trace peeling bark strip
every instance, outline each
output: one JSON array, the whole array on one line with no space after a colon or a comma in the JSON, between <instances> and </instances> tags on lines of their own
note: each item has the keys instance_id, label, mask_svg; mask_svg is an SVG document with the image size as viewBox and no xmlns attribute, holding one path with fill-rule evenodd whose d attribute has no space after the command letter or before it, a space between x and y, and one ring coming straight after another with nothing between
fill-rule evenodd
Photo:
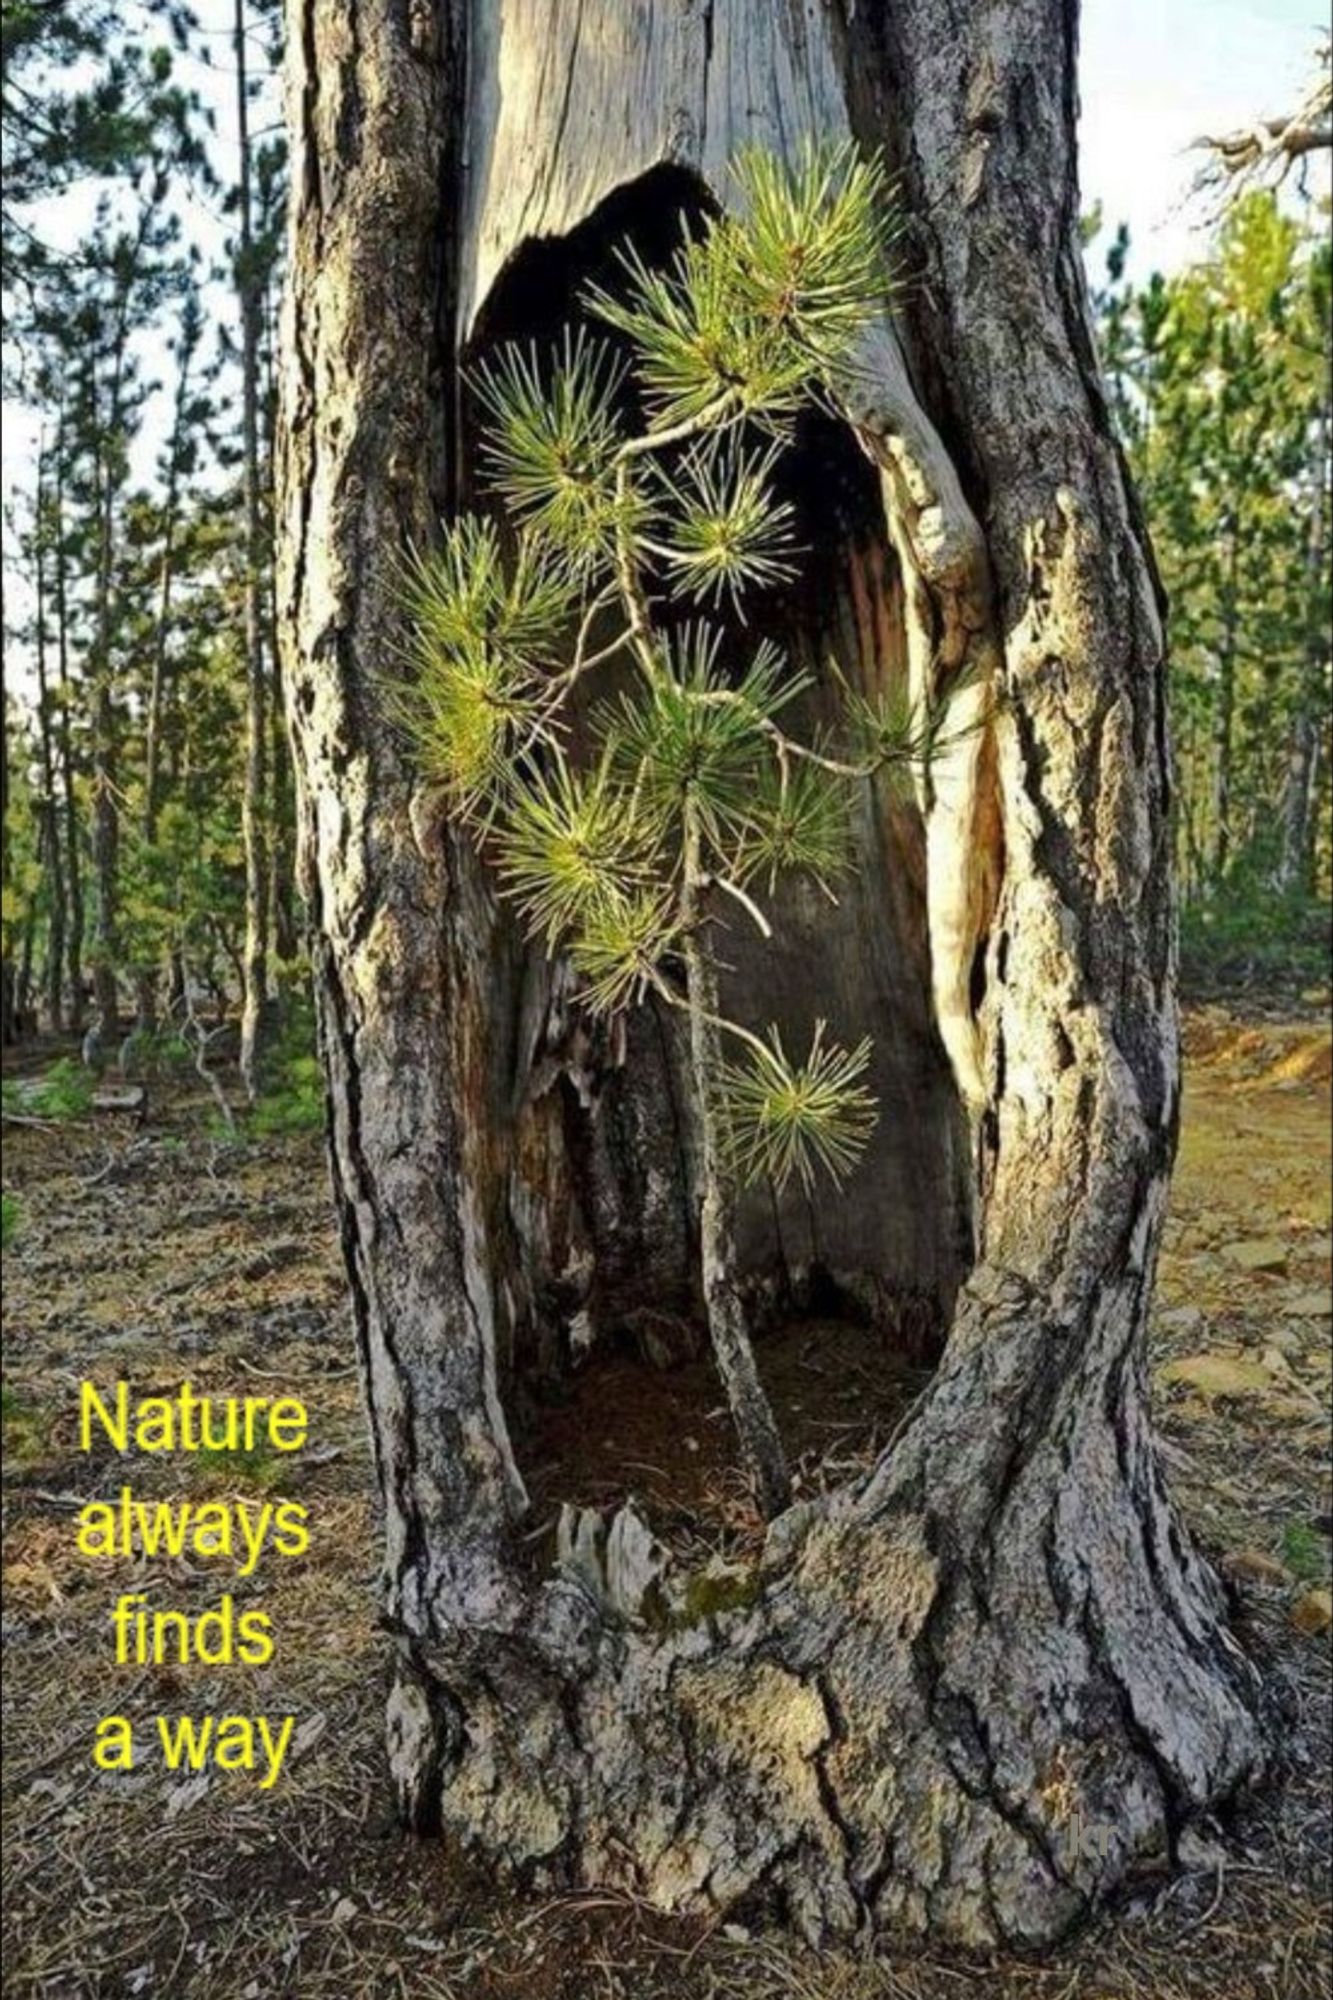
<instances>
[{"instance_id":1,"label":"peeling bark strip","mask_svg":"<svg viewBox=\"0 0 1333 2000\"><path fill-rule=\"evenodd\" d=\"M1177 1117L1161 633L1145 549L1096 380L1077 244L1073 151L1075 18L1070 0L743 5L743 0L497 0L456 10L382 0L290 0L294 239L285 341L281 569L284 676L297 752L304 875L314 920L335 1182L387 1520L386 1597L401 1650L389 1750L406 1812L543 1881L624 1885L668 1908L703 1909L766 1894L812 1937L890 1923L975 1944L1053 1939L1194 1814L1263 1769L1254 1673L1226 1631L1220 1593L1171 1512L1147 1425L1143 1340ZM642 1522L566 1517L556 1575L531 1585L515 1561L508 1523L523 1499L502 1409L515 1209L502 1163L520 1131L488 1024L522 1018L521 982L470 854L408 789L370 692L395 638L393 557L447 487L454 339L523 235L572 228L608 191L667 157L712 175L738 139L846 129L845 74L859 137L897 159L924 267L858 411L904 563L915 671L946 674L980 658L1003 694L983 747L940 782L946 853L968 881L936 886L933 918L959 940L939 1001L961 1012L962 942L984 927L984 1246L928 1397L867 1480L775 1520L754 1574L672 1576ZM970 845L993 758L1005 870ZM530 1227L554 1226L537 1180Z\"/></svg>"}]
</instances>

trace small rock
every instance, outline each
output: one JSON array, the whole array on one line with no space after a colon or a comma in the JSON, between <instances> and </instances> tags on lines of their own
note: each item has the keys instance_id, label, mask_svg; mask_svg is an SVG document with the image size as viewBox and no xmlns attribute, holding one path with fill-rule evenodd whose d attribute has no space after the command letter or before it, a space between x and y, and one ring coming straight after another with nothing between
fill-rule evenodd
<instances>
[{"instance_id":1,"label":"small rock","mask_svg":"<svg viewBox=\"0 0 1333 2000\"><path fill-rule=\"evenodd\" d=\"M1283 1315L1290 1318L1333 1318L1333 1292L1311 1289L1284 1300L1281 1307Z\"/></svg>"},{"instance_id":2,"label":"small rock","mask_svg":"<svg viewBox=\"0 0 1333 2000\"><path fill-rule=\"evenodd\" d=\"M1283 1272L1286 1268L1290 1246L1277 1238L1255 1238L1223 1245L1221 1253L1227 1260L1244 1270L1257 1273Z\"/></svg>"},{"instance_id":3,"label":"small rock","mask_svg":"<svg viewBox=\"0 0 1333 2000\"><path fill-rule=\"evenodd\" d=\"M1290 1622L1297 1631L1307 1636L1317 1636L1328 1631L1333 1624L1333 1592L1324 1588L1305 1591L1290 1608Z\"/></svg>"},{"instance_id":4,"label":"small rock","mask_svg":"<svg viewBox=\"0 0 1333 2000\"><path fill-rule=\"evenodd\" d=\"M1227 1860L1226 1850L1220 1843L1193 1827L1186 1827L1180 1835L1177 1844L1177 1856L1183 1867L1192 1871L1214 1871Z\"/></svg>"},{"instance_id":5,"label":"small rock","mask_svg":"<svg viewBox=\"0 0 1333 2000\"><path fill-rule=\"evenodd\" d=\"M1205 1398L1234 1397L1262 1394L1272 1389L1272 1379L1267 1369L1257 1361L1240 1356L1217 1354L1199 1354L1165 1364L1157 1371L1159 1380L1166 1385L1179 1383L1194 1389Z\"/></svg>"},{"instance_id":6,"label":"small rock","mask_svg":"<svg viewBox=\"0 0 1333 2000\"><path fill-rule=\"evenodd\" d=\"M1156 1316L1158 1325L1161 1329L1203 1338L1207 1331L1207 1321L1201 1309L1193 1305L1182 1305L1160 1310Z\"/></svg>"},{"instance_id":7,"label":"small rock","mask_svg":"<svg viewBox=\"0 0 1333 2000\"><path fill-rule=\"evenodd\" d=\"M1220 1566L1225 1574L1237 1580L1286 1587L1293 1581L1291 1574L1281 1562L1257 1549L1244 1548L1226 1553L1221 1559Z\"/></svg>"}]
</instances>

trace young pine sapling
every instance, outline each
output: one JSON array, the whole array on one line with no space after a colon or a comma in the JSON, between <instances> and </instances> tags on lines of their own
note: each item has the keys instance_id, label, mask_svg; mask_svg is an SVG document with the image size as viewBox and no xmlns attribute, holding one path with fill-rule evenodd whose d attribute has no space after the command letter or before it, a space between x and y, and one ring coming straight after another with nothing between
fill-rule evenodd
<instances>
[{"instance_id":1,"label":"young pine sapling","mask_svg":"<svg viewBox=\"0 0 1333 2000\"><path fill-rule=\"evenodd\" d=\"M744 645L716 614L789 577L795 552L791 510L774 495L773 473L803 407L839 412L862 336L885 305L890 206L882 169L848 149L807 151L793 168L752 150L735 164L736 208L689 235L666 271L622 252L620 288L589 290L584 307L615 339L570 330L554 354L509 345L474 380L486 419L483 464L508 520L462 515L406 574L413 672L388 690L422 776L444 787L455 814L472 825L533 938L571 957L588 1010L608 1016L652 997L687 1017L703 1286L710 1336L743 1452L765 1512L777 1513L791 1497L783 1449L748 1338L733 1245L734 1202L746 1182L845 1177L872 1131L876 1105L865 1084L871 1044L840 1048L817 1022L804 1060L792 1060L774 1026L764 1037L721 1012L715 932L725 906L772 936L762 903L783 873L801 870L827 885L845 859L849 787L883 769L921 770L939 744L942 708L846 697L846 749L789 735L784 714L808 682L771 642ZM569 724L576 702L586 751L571 753ZM604 698L589 705L585 684L602 676Z\"/></svg>"}]
</instances>

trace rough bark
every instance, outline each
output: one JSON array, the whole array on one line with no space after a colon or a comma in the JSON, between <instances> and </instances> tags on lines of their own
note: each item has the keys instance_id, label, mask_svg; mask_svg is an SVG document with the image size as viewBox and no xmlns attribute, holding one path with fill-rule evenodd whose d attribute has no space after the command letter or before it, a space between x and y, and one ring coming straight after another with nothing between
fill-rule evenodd
<instances>
[{"instance_id":1,"label":"rough bark","mask_svg":"<svg viewBox=\"0 0 1333 2000\"><path fill-rule=\"evenodd\" d=\"M333 1170L386 1518L386 1606L399 1651L388 1746L404 1809L536 1880L619 1884L670 1908L706 1909L767 1895L812 1936L886 1922L975 1943L1047 1940L1078 1919L1145 1853L1169 1850L1182 1821L1262 1768L1254 1675L1225 1628L1220 1592L1171 1513L1150 1436L1143 1341L1178 1112L1161 629L1144 540L1098 383L1079 259L1073 149L1075 12L1068 0L775 6L513 1L457 10L292 0L290 93L295 221L284 377L280 611L332 1115ZM856 417L881 479L915 673L943 680L972 655L996 712L926 807L933 984L961 1089L976 1100L983 1245L929 1393L868 1478L776 1519L755 1572L707 1590L674 1574L636 1514L565 1519L556 1570L537 1582L517 1560L511 1527L524 1499L503 1410L511 1152L525 1128L486 1021L514 1017L515 966L472 853L407 780L376 711L372 680L396 633L394 554L457 489L456 345L525 235L573 231L599 202L666 160L725 196L721 164L740 138L780 145L850 129L895 158L922 269Z\"/></svg>"}]
</instances>

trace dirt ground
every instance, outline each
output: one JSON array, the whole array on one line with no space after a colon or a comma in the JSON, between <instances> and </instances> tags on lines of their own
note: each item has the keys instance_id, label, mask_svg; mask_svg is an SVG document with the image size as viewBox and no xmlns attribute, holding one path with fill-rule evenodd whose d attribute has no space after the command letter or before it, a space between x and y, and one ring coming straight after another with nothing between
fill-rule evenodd
<instances>
[{"instance_id":1,"label":"dirt ground","mask_svg":"<svg viewBox=\"0 0 1333 2000\"><path fill-rule=\"evenodd\" d=\"M1326 1019L1242 1021L1215 1009L1190 1016L1185 1124L1155 1327L1154 1373L1162 1444L1192 1530L1230 1577L1245 1641L1261 1656L1287 1720L1284 1782L1184 1843L1181 1873L1143 1878L1056 1960L966 1960L879 1944L818 1957L747 1923L678 1923L606 1894L541 1901L503 1888L441 1847L409 1840L396 1828L380 1766L385 1643L374 1622L377 1539L344 1296L317 1133L228 1141L193 1088L153 1085L143 1127L90 1122L7 1127L4 1187L19 1200L18 1230L4 1257L4 1993L53 2000L128 1995L317 2000L884 2000L1294 2000L1329 1990L1329 1650L1330 1038ZM292 1498L311 1508L309 1557L268 1559L244 1582L190 1557L91 1561L76 1554L73 1522L86 1499L115 1496L124 1474L111 1450L79 1450L76 1388L81 1376L162 1395L187 1377L202 1393L302 1395L312 1415L311 1445L294 1459L135 1459L138 1498ZM539 1555L576 1446L587 1445L577 1498L601 1503L632 1489L674 1538L718 1548L745 1542L757 1528L731 1461L718 1390L703 1363L654 1376L655 1421L639 1436L609 1434L596 1413L619 1402L618 1357L565 1402L534 1411L523 1450L535 1496L533 1552ZM765 1345L764 1363L807 1487L845 1474L883 1441L921 1378L884 1367L868 1333L809 1324ZM296 1716L285 1772L271 1794L242 1773L174 1778L147 1744L132 1773L99 1773L88 1755L96 1718L218 1709ZM273 1617L278 1651L267 1668L115 1667L109 1614L120 1592L199 1612L224 1588ZM662 1438L679 1439L683 1483L663 1461Z\"/></svg>"}]
</instances>

